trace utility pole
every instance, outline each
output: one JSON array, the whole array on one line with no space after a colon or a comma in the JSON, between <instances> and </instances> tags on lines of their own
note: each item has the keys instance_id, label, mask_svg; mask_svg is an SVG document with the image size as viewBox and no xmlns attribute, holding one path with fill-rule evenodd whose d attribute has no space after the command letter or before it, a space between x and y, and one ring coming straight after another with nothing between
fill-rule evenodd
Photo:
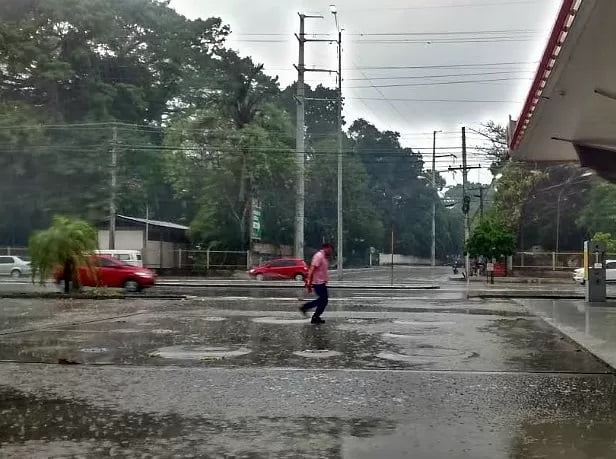
<instances>
[{"instance_id":1,"label":"utility pole","mask_svg":"<svg viewBox=\"0 0 616 459\"><path fill-rule=\"evenodd\" d=\"M297 181L295 223L295 230L294 253L296 258L304 259L304 217L305 195L305 88L304 84L305 64L305 15L299 13L300 23L299 37L297 36L299 43L299 51L297 71L298 75L296 93L296 151L297 173Z\"/></svg>"},{"instance_id":2,"label":"utility pole","mask_svg":"<svg viewBox=\"0 0 616 459\"><path fill-rule=\"evenodd\" d=\"M466 193L467 183L468 178L466 140L466 128L462 126L462 160L463 164L462 168L463 178L463 185L464 215L464 225L465 229L464 236L464 242L465 250L470 235L469 218L469 202L470 200ZM467 290L470 283L470 258L467 251L465 258L465 267L467 279Z\"/></svg>"},{"instance_id":3,"label":"utility pole","mask_svg":"<svg viewBox=\"0 0 616 459\"><path fill-rule=\"evenodd\" d=\"M468 201L467 195L468 175L467 153L466 136L466 128L462 126L462 159L463 165L462 169L463 179L463 192L464 200ZM468 239L470 227L469 224L469 213L468 210L465 214L465 244Z\"/></svg>"},{"instance_id":4,"label":"utility pole","mask_svg":"<svg viewBox=\"0 0 616 459\"><path fill-rule=\"evenodd\" d=\"M343 147L342 118L342 33L339 29L338 34L338 91L337 95L338 99L337 128L338 154L337 187L337 254L337 276L339 281L343 281L343 190L343 156L342 151Z\"/></svg>"},{"instance_id":5,"label":"utility pole","mask_svg":"<svg viewBox=\"0 0 616 459\"><path fill-rule=\"evenodd\" d=\"M331 42L331 40L311 39L306 39L305 34L305 18L323 18L323 16L317 15L306 15L298 12L300 20L300 26L299 35L295 35L299 43L298 65L296 67L298 74L296 93L296 151L297 173L296 208L295 217L295 230L294 253L296 258L304 259L304 238L305 216L305 103L306 99L305 94L305 74L307 70L305 66L305 43L315 41ZM331 70L312 69L309 71L318 71L331 73Z\"/></svg>"},{"instance_id":6,"label":"utility pole","mask_svg":"<svg viewBox=\"0 0 616 459\"><path fill-rule=\"evenodd\" d=\"M483 222L484 216L484 188L482 185L479 189L480 195L479 193L480 203L480 221Z\"/></svg>"},{"instance_id":7,"label":"utility pole","mask_svg":"<svg viewBox=\"0 0 616 459\"><path fill-rule=\"evenodd\" d=\"M467 161L466 129L466 128L462 126L462 167L448 167L449 171L456 171L461 170L463 175L463 202L464 224L464 242L465 248L470 235L470 222L469 215L471 198L467 195L468 187L468 171L472 169L480 169L482 166L468 166ZM467 287L468 289L470 278L470 259L467 252L465 265L467 280Z\"/></svg>"},{"instance_id":8,"label":"utility pole","mask_svg":"<svg viewBox=\"0 0 616 459\"><path fill-rule=\"evenodd\" d=\"M433 131L433 143L432 166L432 184L433 188L432 207L432 225L431 232L432 230L431 253L431 261L432 267L436 267L436 195L437 191L436 182L436 137L437 131Z\"/></svg>"},{"instance_id":9,"label":"utility pole","mask_svg":"<svg viewBox=\"0 0 616 459\"><path fill-rule=\"evenodd\" d=\"M117 182L117 126L114 125L112 129L111 167L111 181L110 204L109 208L110 212L108 245L110 250L115 250L116 222L116 217L117 211L116 204Z\"/></svg>"},{"instance_id":10,"label":"utility pole","mask_svg":"<svg viewBox=\"0 0 616 459\"><path fill-rule=\"evenodd\" d=\"M463 212L465 215L465 225L466 229L470 232L470 220L468 217L471 198L466 192L472 191L468 187L468 171L475 169L481 169L481 165L475 166L470 166L467 164L466 143L466 139L465 128L462 128L462 152L463 156L462 160L463 164L461 167L450 167L447 169L451 172L452 171L462 171L463 175L463 181L462 185L463 189Z\"/></svg>"}]
</instances>

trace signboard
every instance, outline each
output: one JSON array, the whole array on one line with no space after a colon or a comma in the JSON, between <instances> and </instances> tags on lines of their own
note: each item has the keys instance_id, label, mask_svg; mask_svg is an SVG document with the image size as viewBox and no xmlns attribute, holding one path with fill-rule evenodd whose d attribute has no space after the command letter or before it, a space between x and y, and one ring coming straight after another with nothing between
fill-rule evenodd
<instances>
[{"instance_id":1,"label":"signboard","mask_svg":"<svg viewBox=\"0 0 616 459\"><path fill-rule=\"evenodd\" d=\"M489 262L488 264L487 262L487 266L486 268L488 272L494 272L495 268L494 263Z\"/></svg>"},{"instance_id":2,"label":"signboard","mask_svg":"<svg viewBox=\"0 0 616 459\"><path fill-rule=\"evenodd\" d=\"M261 204L258 200L254 199L252 200L251 217L251 240L261 240L262 236L262 215Z\"/></svg>"}]
</instances>

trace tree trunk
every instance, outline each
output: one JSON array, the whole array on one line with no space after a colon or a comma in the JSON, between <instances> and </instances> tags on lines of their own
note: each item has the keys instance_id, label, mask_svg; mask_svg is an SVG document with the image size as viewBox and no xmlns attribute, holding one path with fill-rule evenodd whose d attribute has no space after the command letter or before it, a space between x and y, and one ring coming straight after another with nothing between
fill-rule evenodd
<instances>
[{"instance_id":1,"label":"tree trunk","mask_svg":"<svg viewBox=\"0 0 616 459\"><path fill-rule=\"evenodd\" d=\"M70 293L70 287L73 275L73 265L72 260L66 260L64 264L63 278L64 282L64 293L66 294Z\"/></svg>"}]
</instances>

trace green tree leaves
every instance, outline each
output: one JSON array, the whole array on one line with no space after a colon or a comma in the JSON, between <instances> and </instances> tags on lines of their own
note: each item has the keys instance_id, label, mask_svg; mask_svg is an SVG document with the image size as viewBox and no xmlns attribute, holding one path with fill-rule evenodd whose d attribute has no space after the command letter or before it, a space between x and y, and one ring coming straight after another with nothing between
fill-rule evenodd
<instances>
[{"instance_id":1,"label":"green tree leaves","mask_svg":"<svg viewBox=\"0 0 616 459\"><path fill-rule=\"evenodd\" d=\"M88 257L98 246L97 234L94 228L84 221L56 215L53 220L51 227L46 230L35 233L31 238L29 244L29 251L31 258L32 273L33 279L38 278L41 283L46 282L51 276L55 268L70 266L72 271L70 274L74 280L77 267L88 263Z\"/></svg>"},{"instance_id":2,"label":"green tree leaves","mask_svg":"<svg viewBox=\"0 0 616 459\"><path fill-rule=\"evenodd\" d=\"M494 258L499 259L513 254L516 246L515 241L515 236L504 224L491 219L487 219L480 223L474 230L466 245L466 251L470 257L484 257L490 260Z\"/></svg>"}]
</instances>

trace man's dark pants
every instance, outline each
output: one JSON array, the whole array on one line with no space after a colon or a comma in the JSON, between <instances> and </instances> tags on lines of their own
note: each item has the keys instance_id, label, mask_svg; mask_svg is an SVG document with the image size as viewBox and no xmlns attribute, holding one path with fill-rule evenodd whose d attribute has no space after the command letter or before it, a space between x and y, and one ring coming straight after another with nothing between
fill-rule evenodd
<instances>
[{"instance_id":1,"label":"man's dark pants","mask_svg":"<svg viewBox=\"0 0 616 459\"><path fill-rule=\"evenodd\" d=\"M308 309L316 308L313 318L319 318L324 311L328 303L328 289L326 284L317 284L313 285L313 289L318 298L312 301L305 304L302 308L305 311L310 310Z\"/></svg>"}]
</instances>

